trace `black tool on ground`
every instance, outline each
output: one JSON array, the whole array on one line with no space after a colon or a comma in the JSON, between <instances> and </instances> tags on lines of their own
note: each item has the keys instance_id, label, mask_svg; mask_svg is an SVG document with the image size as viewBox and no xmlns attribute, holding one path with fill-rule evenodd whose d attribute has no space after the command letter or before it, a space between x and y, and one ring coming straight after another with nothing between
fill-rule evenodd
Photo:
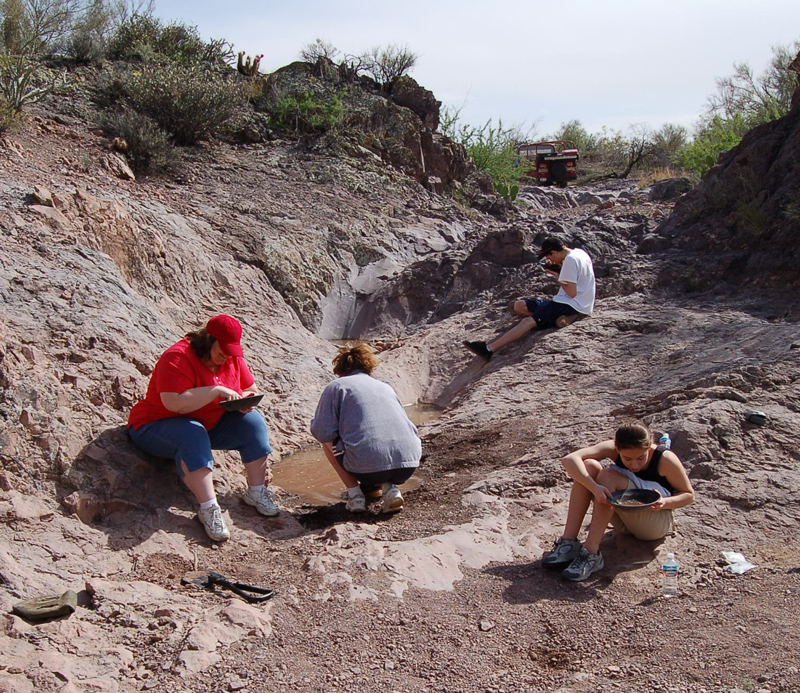
<instances>
[{"instance_id":1,"label":"black tool on ground","mask_svg":"<svg viewBox=\"0 0 800 693\"><path fill-rule=\"evenodd\" d=\"M219 404L227 411L236 411L256 406L263 399L264 395L262 394L258 394L237 399L221 401Z\"/></svg>"},{"instance_id":2,"label":"black tool on ground","mask_svg":"<svg viewBox=\"0 0 800 693\"><path fill-rule=\"evenodd\" d=\"M12 612L30 621L37 621L71 615L78 607L78 596L76 592L69 590L62 594L27 599L13 605Z\"/></svg>"},{"instance_id":3,"label":"black tool on ground","mask_svg":"<svg viewBox=\"0 0 800 693\"><path fill-rule=\"evenodd\" d=\"M766 414L762 411L758 410L754 410L747 413L747 421L755 425L762 426L766 424L768 419Z\"/></svg>"},{"instance_id":4,"label":"black tool on ground","mask_svg":"<svg viewBox=\"0 0 800 693\"><path fill-rule=\"evenodd\" d=\"M181 580L181 584L199 586L214 591L215 586L223 587L230 590L248 602L253 603L263 602L271 598L275 594L273 589L254 586L243 583L235 582L229 580L219 573L215 571L195 571L186 574Z\"/></svg>"},{"instance_id":5,"label":"black tool on ground","mask_svg":"<svg viewBox=\"0 0 800 693\"><path fill-rule=\"evenodd\" d=\"M626 510L639 510L651 506L662 497L657 491L650 489L640 489L634 488L613 492L609 501L614 507Z\"/></svg>"}]
</instances>

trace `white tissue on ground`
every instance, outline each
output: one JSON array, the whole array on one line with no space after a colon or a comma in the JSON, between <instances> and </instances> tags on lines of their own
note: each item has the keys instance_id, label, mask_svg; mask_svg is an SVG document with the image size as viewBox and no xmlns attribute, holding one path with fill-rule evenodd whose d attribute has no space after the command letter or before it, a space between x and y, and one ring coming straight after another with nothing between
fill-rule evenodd
<instances>
[{"instance_id":1,"label":"white tissue on ground","mask_svg":"<svg viewBox=\"0 0 800 693\"><path fill-rule=\"evenodd\" d=\"M735 574L742 574L757 566L747 561L743 554L736 552L721 551L722 555L728 564L725 569Z\"/></svg>"}]
</instances>

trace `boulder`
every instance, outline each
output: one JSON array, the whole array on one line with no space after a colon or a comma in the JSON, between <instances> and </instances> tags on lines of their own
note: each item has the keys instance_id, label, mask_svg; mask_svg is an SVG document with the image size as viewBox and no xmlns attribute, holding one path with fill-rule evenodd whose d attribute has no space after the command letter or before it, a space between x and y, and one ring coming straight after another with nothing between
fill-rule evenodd
<instances>
[{"instance_id":1,"label":"boulder","mask_svg":"<svg viewBox=\"0 0 800 693\"><path fill-rule=\"evenodd\" d=\"M661 180L655 183L650 186L649 201L659 201L672 200L691 190L694 186L691 180L685 177L678 177Z\"/></svg>"},{"instance_id":2,"label":"boulder","mask_svg":"<svg viewBox=\"0 0 800 693\"><path fill-rule=\"evenodd\" d=\"M398 105L409 109L421 119L424 125L434 131L438 129L439 123L441 102L437 100L432 92L422 87L412 78L407 75L402 75L392 83L391 94L391 99Z\"/></svg>"}]
</instances>

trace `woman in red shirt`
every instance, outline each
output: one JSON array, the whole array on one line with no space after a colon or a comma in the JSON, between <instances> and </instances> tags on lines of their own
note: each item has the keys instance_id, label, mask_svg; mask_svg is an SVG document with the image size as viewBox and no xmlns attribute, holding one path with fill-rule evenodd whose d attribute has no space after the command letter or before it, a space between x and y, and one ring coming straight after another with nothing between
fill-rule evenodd
<instances>
[{"instance_id":1,"label":"woman in red shirt","mask_svg":"<svg viewBox=\"0 0 800 693\"><path fill-rule=\"evenodd\" d=\"M136 445L149 454L174 459L180 476L200 504L198 515L209 537L217 542L230 538L213 486L213 450L238 450L244 463L249 487L242 499L264 515L273 516L279 513L273 494L266 486L267 456L272 452L266 424L261 414L251 408L238 411L224 411L219 402L256 394L253 377L244 359L241 344L242 327L237 320L227 315L219 315L209 320L204 328L190 333L163 353L153 371L145 397L132 408L128 423L130 437Z\"/></svg>"}]
</instances>

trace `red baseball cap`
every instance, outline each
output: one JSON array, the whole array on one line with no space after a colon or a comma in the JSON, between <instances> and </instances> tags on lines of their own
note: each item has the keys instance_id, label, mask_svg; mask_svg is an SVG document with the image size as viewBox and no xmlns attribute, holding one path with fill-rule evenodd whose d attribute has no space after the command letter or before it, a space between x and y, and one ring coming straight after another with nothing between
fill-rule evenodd
<instances>
[{"instance_id":1,"label":"red baseball cap","mask_svg":"<svg viewBox=\"0 0 800 693\"><path fill-rule=\"evenodd\" d=\"M208 334L215 338L218 342L223 352L229 356L243 357L243 352L240 343L241 342L242 330L241 324L234 318L228 315L222 314L214 317L209 320L206 327Z\"/></svg>"}]
</instances>

